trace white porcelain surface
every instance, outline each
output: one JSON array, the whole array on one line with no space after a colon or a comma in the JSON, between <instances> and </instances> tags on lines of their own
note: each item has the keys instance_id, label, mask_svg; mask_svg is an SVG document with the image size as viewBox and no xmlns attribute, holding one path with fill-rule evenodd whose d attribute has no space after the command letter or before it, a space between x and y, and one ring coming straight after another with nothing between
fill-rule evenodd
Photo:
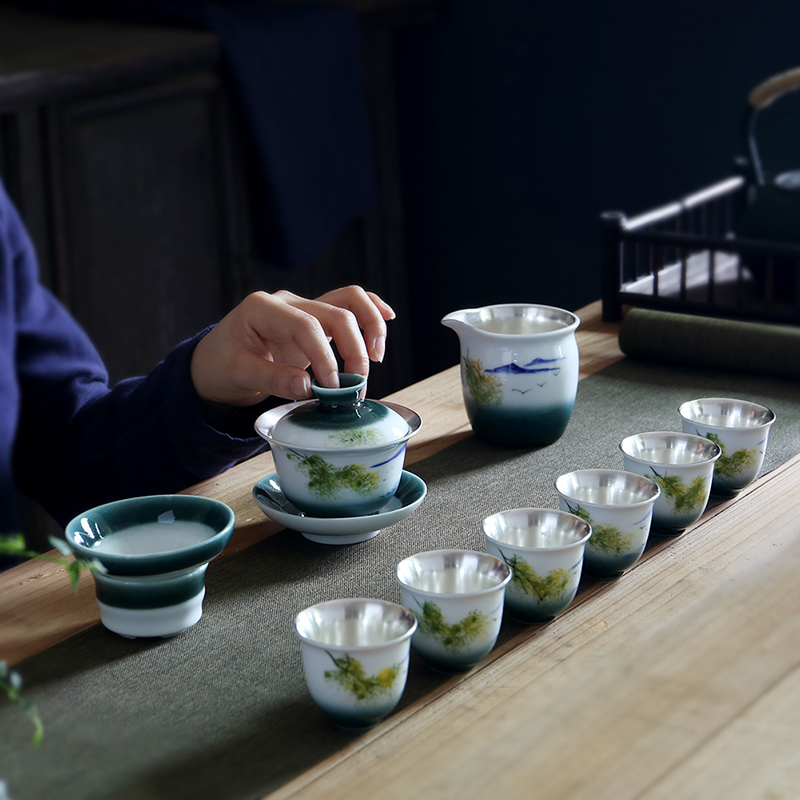
<instances>
[{"instance_id":1,"label":"white porcelain surface","mask_svg":"<svg viewBox=\"0 0 800 800\"><path fill-rule=\"evenodd\" d=\"M318 400L291 404L266 433L274 441L289 446L297 446L319 449L334 449L383 444L403 440L411 431L411 426L406 418L388 405L370 400L358 400L358 395L366 388L366 377L350 373L339 373L340 388L328 389L313 382L313 390ZM353 407L354 402L359 409L359 413L354 416L357 427L330 425L322 424L329 415L334 420L338 402L345 408ZM320 424L303 424L303 419L313 414L315 422Z\"/></svg>"},{"instance_id":2,"label":"white porcelain surface","mask_svg":"<svg viewBox=\"0 0 800 800\"><path fill-rule=\"evenodd\" d=\"M572 312L550 306L518 303L459 310L444 316L442 324L456 332L460 341L462 390L467 413L476 436L494 444L519 447L553 443L563 434L572 412L578 384L579 359L575 333L580 321Z\"/></svg>"},{"instance_id":3,"label":"white porcelain surface","mask_svg":"<svg viewBox=\"0 0 800 800\"><path fill-rule=\"evenodd\" d=\"M305 403L286 404L265 412L256 420L255 429L270 445L283 493L296 508L314 517L348 517L371 514L379 510L390 500L397 490L403 470L407 442L422 427L422 420L415 412L397 404L368 401L377 412L400 420L395 438L384 442L371 441L366 433L364 439L355 431L356 440L346 441L351 432L347 425L342 426L332 441L323 446L281 439L276 434L285 418L302 414L305 408L316 414L319 401L313 400ZM324 426L323 438L331 432Z\"/></svg>"},{"instance_id":4,"label":"white porcelain surface","mask_svg":"<svg viewBox=\"0 0 800 800\"><path fill-rule=\"evenodd\" d=\"M399 700L405 687L408 670L410 639L417 625L415 617L400 605L377 599L355 598L327 601L303 610L295 619L295 631L300 639L304 674L311 695L318 707L342 727L359 729L371 727L392 711Z\"/></svg>"},{"instance_id":5,"label":"white porcelain surface","mask_svg":"<svg viewBox=\"0 0 800 800\"><path fill-rule=\"evenodd\" d=\"M233 532L235 516L231 508L220 501L195 495L154 495L122 499L90 509L76 516L65 527L65 539L77 557L96 561L100 567L92 572L102 623L106 628L124 637L168 637L183 631L200 621L205 590L205 576L209 563L227 546Z\"/></svg>"},{"instance_id":6,"label":"white porcelain surface","mask_svg":"<svg viewBox=\"0 0 800 800\"><path fill-rule=\"evenodd\" d=\"M116 575L95 570L92 574L95 584L96 598L101 611L101 621L106 628L127 638L150 637L168 637L182 632L200 620L205 589L204 578L209 564L203 564L197 567L154 575Z\"/></svg>"},{"instance_id":7,"label":"white porcelain surface","mask_svg":"<svg viewBox=\"0 0 800 800\"><path fill-rule=\"evenodd\" d=\"M499 512L484 519L482 525L487 551L507 564L511 570L511 580L506 588L506 606L511 615L524 622L541 622L549 620L568 607L574 598L578 588L582 571L585 546L591 534L591 527L585 520L561 510L533 508L519 508Z\"/></svg>"},{"instance_id":8,"label":"white porcelain surface","mask_svg":"<svg viewBox=\"0 0 800 800\"><path fill-rule=\"evenodd\" d=\"M653 529L663 533L678 533L699 520L706 508L710 494L715 464L722 452L720 447L708 439L693 434L658 431L643 433L627 437L619 445L623 458L623 469L652 479L661 489L661 493L656 500L653 513Z\"/></svg>"},{"instance_id":9,"label":"white porcelain surface","mask_svg":"<svg viewBox=\"0 0 800 800\"><path fill-rule=\"evenodd\" d=\"M403 469L406 447L405 442L373 448L368 451L355 448L345 450L316 453L291 447L273 445L271 449L284 492L294 505L313 516L354 516L358 514L370 514L384 505L396 492ZM316 478L314 471L320 463L320 459L324 461L322 468L324 482L326 475L350 474L360 473L353 487L346 485L339 486L329 492Z\"/></svg>"},{"instance_id":10,"label":"white porcelain surface","mask_svg":"<svg viewBox=\"0 0 800 800\"><path fill-rule=\"evenodd\" d=\"M220 554L230 540L235 522L234 512L227 505L215 499L194 495L177 494L132 497L110 502L82 512L68 522L65 528L65 541L77 557L100 562L111 575L147 576L178 571L208 562Z\"/></svg>"},{"instance_id":11,"label":"white porcelain surface","mask_svg":"<svg viewBox=\"0 0 800 800\"><path fill-rule=\"evenodd\" d=\"M633 566L640 559L648 541L654 506L661 490L653 480L631 472L605 469L578 470L559 476L555 483L560 508L585 520L592 526L592 535L586 545L585 566L588 572L600 577L612 577Z\"/></svg>"},{"instance_id":12,"label":"white porcelain surface","mask_svg":"<svg viewBox=\"0 0 800 800\"><path fill-rule=\"evenodd\" d=\"M722 454L715 466L712 493L726 495L734 494L753 482L761 471L771 427L777 416L767 407L750 401L727 398L712 397L693 400L682 404L678 410L684 432L699 435L712 440L722 448Z\"/></svg>"},{"instance_id":13,"label":"white porcelain surface","mask_svg":"<svg viewBox=\"0 0 800 800\"><path fill-rule=\"evenodd\" d=\"M287 528L301 533L305 538L318 543L334 545L344 545L362 542L374 537L383 529L399 522L415 511L425 499L427 487L421 478L404 470L396 493L379 511L370 515L338 518L308 516L296 509L287 499L281 488L281 482L276 472L272 473L257 483L253 490L254 499L265 515Z\"/></svg>"},{"instance_id":14,"label":"white porcelain surface","mask_svg":"<svg viewBox=\"0 0 800 800\"><path fill-rule=\"evenodd\" d=\"M468 669L489 653L494 646L501 627L505 588L511 578L511 570L503 562L489 554L466 550L440 550L416 554L401 561L396 568L396 577L401 589L402 604L416 616L419 625L412 638L412 648L436 669L447 671L460 671Z\"/></svg>"},{"instance_id":15,"label":"white porcelain surface","mask_svg":"<svg viewBox=\"0 0 800 800\"><path fill-rule=\"evenodd\" d=\"M108 629L126 638L155 637L167 638L179 634L196 624L202 618L202 606L206 589L202 589L196 596L176 605L150 609L128 609L107 605L98 601L101 614L101 623Z\"/></svg>"}]
</instances>

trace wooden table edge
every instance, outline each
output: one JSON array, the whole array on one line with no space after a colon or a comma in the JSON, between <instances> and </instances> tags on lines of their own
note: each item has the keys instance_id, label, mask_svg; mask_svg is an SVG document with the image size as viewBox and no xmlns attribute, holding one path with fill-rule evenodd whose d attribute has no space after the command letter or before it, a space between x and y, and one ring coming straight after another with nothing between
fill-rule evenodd
<instances>
[{"instance_id":1,"label":"wooden table edge","mask_svg":"<svg viewBox=\"0 0 800 800\"><path fill-rule=\"evenodd\" d=\"M98 623L100 618L95 598L94 583L89 573L82 574L76 593L71 588L66 574L61 567L35 560L30 560L0 574L0 630L4 631L0 645L0 659L14 665ZM408 445L407 464L412 465L472 434L461 397L459 365L456 365L390 395L386 398L413 408L426 409L422 430ZM229 557L280 531L281 526L264 517L251 497L250 488L273 469L272 454L264 453L222 474L186 489L185 493L214 496L230 504L236 513L236 528L233 539L220 558ZM624 357L617 344L619 325L602 321L600 300L576 311L581 321L577 334L581 360L580 377L585 378Z\"/></svg>"}]
</instances>

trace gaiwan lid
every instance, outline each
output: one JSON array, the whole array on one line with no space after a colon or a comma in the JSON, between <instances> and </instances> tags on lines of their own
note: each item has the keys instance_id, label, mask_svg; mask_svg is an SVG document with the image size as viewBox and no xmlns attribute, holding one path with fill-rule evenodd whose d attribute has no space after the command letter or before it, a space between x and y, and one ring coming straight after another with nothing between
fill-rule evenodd
<instances>
[{"instance_id":1,"label":"gaiwan lid","mask_svg":"<svg viewBox=\"0 0 800 800\"><path fill-rule=\"evenodd\" d=\"M415 413L400 406L361 399L361 393L366 384L366 377L351 373L339 373L340 388L325 388L312 381L312 389L318 399L279 407L262 415L256 423L256 430L263 438L283 445L322 449L369 447L401 441L411 436L421 426L421 420Z\"/></svg>"}]
</instances>

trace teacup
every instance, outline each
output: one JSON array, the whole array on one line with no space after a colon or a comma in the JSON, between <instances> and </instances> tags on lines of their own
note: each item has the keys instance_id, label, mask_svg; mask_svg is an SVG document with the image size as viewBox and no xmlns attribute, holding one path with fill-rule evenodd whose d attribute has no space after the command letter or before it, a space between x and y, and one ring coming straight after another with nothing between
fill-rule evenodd
<instances>
[{"instance_id":1,"label":"teacup","mask_svg":"<svg viewBox=\"0 0 800 800\"><path fill-rule=\"evenodd\" d=\"M592 534L586 545L584 565L587 572L598 577L616 577L634 565L643 553L649 537L654 505L661 492L660 488L653 480L634 473L608 469L583 469L559 476L555 483L561 509L584 519L591 525Z\"/></svg>"},{"instance_id":2,"label":"teacup","mask_svg":"<svg viewBox=\"0 0 800 800\"><path fill-rule=\"evenodd\" d=\"M300 640L305 678L311 695L318 707L342 727L356 729L371 728L392 711L400 700L406 684L409 659L410 639L417 626L416 619L408 610L397 604L377 599L355 598L326 601L306 609L296 616L294 626Z\"/></svg>"},{"instance_id":3,"label":"teacup","mask_svg":"<svg viewBox=\"0 0 800 800\"><path fill-rule=\"evenodd\" d=\"M679 533L699 520L706 508L710 494L714 467L722 452L720 446L706 438L692 434L671 432L648 432L626 437L619 446L623 456L624 469L652 479L662 490L654 505L652 527L654 531L669 534Z\"/></svg>"},{"instance_id":4,"label":"teacup","mask_svg":"<svg viewBox=\"0 0 800 800\"><path fill-rule=\"evenodd\" d=\"M510 568L492 555L468 550L440 550L416 554L401 561L396 568L396 576L401 589L402 602L417 618L418 626L411 639L412 648L434 668L445 672L466 671L487 655L495 645L502 621L505 588L511 578Z\"/></svg>"},{"instance_id":5,"label":"teacup","mask_svg":"<svg viewBox=\"0 0 800 800\"><path fill-rule=\"evenodd\" d=\"M225 504L211 498L189 495L156 495L119 500L85 511L67 524L65 531L67 544L78 558L100 562L105 571L93 571L102 624L108 629L128 638L173 636L200 621L205 593L204 577L209 562L220 554L231 538L235 520L234 512Z\"/></svg>"},{"instance_id":6,"label":"teacup","mask_svg":"<svg viewBox=\"0 0 800 800\"><path fill-rule=\"evenodd\" d=\"M464 402L475 436L492 444L517 447L550 445L562 436L570 419L576 397L579 371L579 357L575 335L580 319L571 312L551 306L519 303L489 306L452 312L442 319L442 324L454 330L459 336L461 356L461 376Z\"/></svg>"},{"instance_id":7,"label":"teacup","mask_svg":"<svg viewBox=\"0 0 800 800\"><path fill-rule=\"evenodd\" d=\"M702 398L682 403L678 410L684 432L691 433L708 438L720 446L722 453L715 466L711 492L720 495L731 495L737 493L755 480L762 467L771 426L777 417L769 408L753 402L727 398Z\"/></svg>"},{"instance_id":8,"label":"teacup","mask_svg":"<svg viewBox=\"0 0 800 800\"><path fill-rule=\"evenodd\" d=\"M592 528L586 521L573 514L559 510L528 508L521 508L499 512L483 520L482 527L488 552L500 558L511 569L511 579L506 588L505 596L506 606L512 617L527 623L547 622L567 608L576 596L581 576L585 546L590 539Z\"/></svg>"}]
</instances>

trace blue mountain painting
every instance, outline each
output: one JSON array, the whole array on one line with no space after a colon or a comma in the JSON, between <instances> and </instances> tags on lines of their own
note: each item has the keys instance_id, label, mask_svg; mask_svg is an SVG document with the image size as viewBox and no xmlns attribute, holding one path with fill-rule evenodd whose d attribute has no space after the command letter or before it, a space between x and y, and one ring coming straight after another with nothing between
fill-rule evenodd
<instances>
[{"instance_id":1,"label":"blue mountain painting","mask_svg":"<svg viewBox=\"0 0 800 800\"><path fill-rule=\"evenodd\" d=\"M512 363L485 370L488 373L511 374L533 374L545 372L556 372L561 370L562 366L544 366L564 360L565 356L562 357L550 359L536 358L522 366Z\"/></svg>"}]
</instances>

